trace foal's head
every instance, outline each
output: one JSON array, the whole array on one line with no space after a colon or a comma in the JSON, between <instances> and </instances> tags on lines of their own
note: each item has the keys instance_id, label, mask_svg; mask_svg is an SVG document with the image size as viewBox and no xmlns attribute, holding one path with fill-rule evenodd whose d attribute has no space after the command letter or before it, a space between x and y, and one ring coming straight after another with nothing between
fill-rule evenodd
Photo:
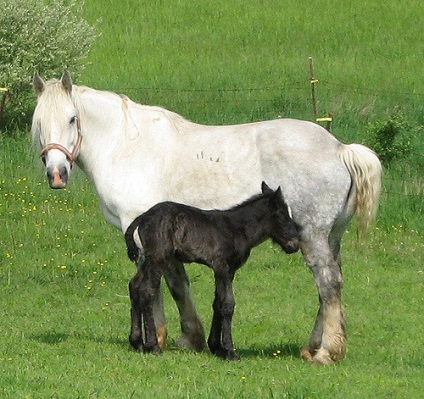
<instances>
[{"instance_id":1,"label":"foal's head","mask_svg":"<svg viewBox=\"0 0 424 399\"><path fill-rule=\"evenodd\" d=\"M289 254L298 251L299 247L299 237L300 239L298 228L296 224L293 220L290 213L289 208L282 195L280 186L275 192L268 187L264 181L262 184L262 192L265 194L272 194L269 201L270 211L270 218L271 231L270 235L273 241L280 245L285 252Z\"/></svg>"}]
</instances>

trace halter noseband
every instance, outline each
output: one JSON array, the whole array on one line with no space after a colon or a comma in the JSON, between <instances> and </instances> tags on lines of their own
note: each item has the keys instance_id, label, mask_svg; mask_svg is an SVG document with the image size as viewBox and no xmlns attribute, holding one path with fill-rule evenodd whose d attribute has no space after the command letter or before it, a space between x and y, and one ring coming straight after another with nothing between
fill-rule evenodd
<instances>
[{"instance_id":1,"label":"halter noseband","mask_svg":"<svg viewBox=\"0 0 424 399\"><path fill-rule=\"evenodd\" d=\"M75 162L81 145L82 139L81 127L79 118L75 116L77 127L77 141L71 153L65 147L60 144L56 143L49 143L42 148L40 152L40 156L45 164L45 156L47 152L53 149L56 149L64 153L66 157L70 163L71 169Z\"/></svg>"}]
</instances>

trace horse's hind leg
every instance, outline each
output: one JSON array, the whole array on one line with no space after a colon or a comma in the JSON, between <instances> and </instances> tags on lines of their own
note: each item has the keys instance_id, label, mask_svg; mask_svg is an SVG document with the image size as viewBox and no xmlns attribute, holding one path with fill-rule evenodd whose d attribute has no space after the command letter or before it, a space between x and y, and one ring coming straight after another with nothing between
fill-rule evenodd
<instances>
[{"instance_id":1,"label":"horse's hind leg","mask_svg":"<svg viewBox=\"0 0 424 399\"><path fill-rule=\"evenodd\" d=\"M186 272L182 263L177 261L173 261L164 268L164 276L172 296L176 303L179 311L182 334L181 338L176 342L180 345L196 351L202 351L205 347L205 335L202 323L197 313L190 293L189 282Z\"/></svg>"},{"instance_id":2,"label":"horse's hind leg","mask_svg":"<svg viewBox=\"0 0 424 399\"><path fill-rule=\"evenodd\" d=\"M143 272L143 277L141 283L141 298L140 300L143 318L145 335L144 346L143 348L145 352L160 353L161 349L158 343L153 312L153 300L157 295L160 290L160 284L161 274L159 265L149 262L145 262Z\"/></svg>"},{"instance_id":3,"label":"horse's hind leg","mask_svg":"<svg viewBox=\"0 0 424 399\"><path fill-rule=\"evenodd\" d=\"M312 362L322 364L331 364L343 358L345 353L345 321L344 314L341 303L341 291L343 282L339 260L334 258L334 254L330 247L327 239L324 238L321 240L306 243L302 242L302 249L305 259L313 274L318 288L320 306L315 323L308 345L302 349L302 356Z\"/></svg>"},{"instance_id":4,"label":"horse's hind leg","mask_svg":"<svg viewBox=\"0 0 424 399\"><path fill-rule=\"evenodd\" d=\"M153 297L153 316L156 329L156 335L159 347L164 350L166 346L167 332L166 322L164 312L163 297L163 293L159 281L159 286Z\"/></svg>"}]
</instances>

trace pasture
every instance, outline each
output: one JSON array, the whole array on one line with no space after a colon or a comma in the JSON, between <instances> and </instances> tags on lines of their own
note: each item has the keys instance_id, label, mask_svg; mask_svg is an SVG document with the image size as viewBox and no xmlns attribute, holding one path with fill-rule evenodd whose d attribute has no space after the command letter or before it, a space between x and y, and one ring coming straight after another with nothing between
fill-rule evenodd
<instances>
[{"instance_id":1,"label":"pasture","mask_svg":"<svg viewBox=\"0 0 424 399\"><path fill-rule=\"evenodd\" d=\"M134 266L127 258L123 235L106 223L99 211L95 191L82 173L77 170L68 189L61 191L50 191L43 175L40 162L26 135L12 134L0 136L0 219L2 223L0 257L0 322L2 337L0 344L0 397L5 398L287 398L421 398L424 373L422 348L424 317L423 170L423 85L419 78L422 66L422 45L418 19L424 9L423 3L389 1L382 5L349 1L285 2L284 10L279 2L201 2L195 9L188 0L172 2L110 2L107 7L97 0L85 5L88 20L104 19L98 28L103 34L93 46L90 65L76 83L122 92L143 103L162 105L201 123L231 123L285 116L312 119L306 57L314 55L317 76L323 78L318 87L319 110L335 112L334 134L342 141L366 142L365 125L401 110L411 125L413 153L385 169L380 213L365 242L357 246L354 222L344 237L342 253L344 279L343 301L347 312L347 357L334 367L312 367L300 359L299 348L307 342L317 308L317 296L314 281L299 254L286 256L268 241L255 250L246 265L237 273L234 284L236 306L233 323L234 340L241 362L220 361L209 353L192 353L174 346L179 336L179 316L170 295L165 291L165 309L169 327L168 350L161 356L137 354L128 345L130 303L126 284L134 274ZM208 331L213 294L213 274L202 266L190 265L188 270L195 303Z\"/></svg>"}]
</instances>

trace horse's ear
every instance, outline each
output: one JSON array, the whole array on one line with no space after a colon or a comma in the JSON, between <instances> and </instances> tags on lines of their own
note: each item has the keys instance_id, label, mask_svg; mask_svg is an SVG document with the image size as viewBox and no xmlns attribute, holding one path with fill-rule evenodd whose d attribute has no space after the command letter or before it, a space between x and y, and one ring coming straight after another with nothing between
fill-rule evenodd
<instances>
[{"instance_id":1,"label":"horse's ear","mask_svg":"<svg viewBox=\"0 0 424 399\"><path fill-rule=\"evenodd\" d=\"M263 194L269 194L273 192L273 190L264 182L266 181L262 181L261 188Z\"/></svg>"},{"instance_id":2,"label":"horse's ear","mask_svg":"<svg viewBox=\"0 0 424 399\"><path fill-rule=\"evenodd\" d=\"M68 94L71 94L72 88L72 81L70 73L68 71L64 71L64 72L61 78L61 82L65 90Z\"/></svg>"},{"instance_id":3,"label":"horse's ear","mask_svg":"<svg viewBox=\"0 0 424 399\"><path fill-rule=\"evenodd\" d=\"M33 85L35 93L38 96L40 96L44 90L45 86L45 83L41 77L36 73L33 78Z\"/></svg>"}]
</instances>

